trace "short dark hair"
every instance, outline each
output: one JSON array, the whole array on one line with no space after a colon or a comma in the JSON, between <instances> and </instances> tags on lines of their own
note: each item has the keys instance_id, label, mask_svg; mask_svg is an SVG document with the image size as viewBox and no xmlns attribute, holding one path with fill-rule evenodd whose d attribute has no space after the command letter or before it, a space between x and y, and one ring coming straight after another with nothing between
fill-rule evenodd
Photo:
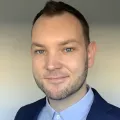
<instances>
[{"instance_id":1,"label":"short dark hair","mask_svg":"<svg viewBox=\"0 0 120 120\"><path fill-rule=\"evenodd\" d=\"M78 10L71 6L63 2L59 1L59 2L51 0L47 2L45 6L35 17L33 21L33 27L35 23L41 15L44 15L51 16L63 14L64 12L68 12L72 14L74 16L79 20L81 24L83 29L83 33L85 38L85 43L87 46L90 42L89 31L89 26L85 18Z\"/></svg>"}]
</instances>

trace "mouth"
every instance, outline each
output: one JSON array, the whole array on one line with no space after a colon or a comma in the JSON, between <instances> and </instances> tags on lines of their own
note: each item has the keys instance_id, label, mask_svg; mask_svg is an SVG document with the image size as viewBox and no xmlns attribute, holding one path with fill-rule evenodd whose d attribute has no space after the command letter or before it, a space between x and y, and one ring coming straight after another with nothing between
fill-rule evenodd
<instances>
[{"instance_id":1,"label":"mouth","mask_svg":"<svg viewBox=\"0 0 120 120\"><path fill-rule=\"evenodd\" d=\"M66 79L70 76L62 76L60 77L49 77L44 79L47 79L49 82L54 83L58 83L56 84L61 83L62 83L66 81Z\"/></svg>"}]
</instances>

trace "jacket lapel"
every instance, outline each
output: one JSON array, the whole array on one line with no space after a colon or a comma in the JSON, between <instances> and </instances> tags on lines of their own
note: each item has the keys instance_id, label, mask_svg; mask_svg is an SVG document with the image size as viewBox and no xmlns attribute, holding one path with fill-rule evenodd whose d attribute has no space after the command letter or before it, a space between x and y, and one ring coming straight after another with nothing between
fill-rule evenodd
<instances>
[{"instance_id":1,"label":"jacket lapel","mask_svg":"<svg viewBox=\"0 0 120 120\"><path fill-rule=\"evenodd\" d=\"M34 118L31 119L31 118L28 120L37 120L38 116L42 110L43 106L44 107L46 103L46 97L45 97L41 100L40 101L37 106L37 111L33 113L34 115L33 114Z\"/></svg>"},{"instance_id":2,"label":"jacket lapel","mask_svg":"<svg viewBox=\"0 0 120 120\"><path fill-rule=\"evenodd\" d=\"M110 120L108 119L107 110L108 112L111 108L109 104L101 97L95 89L92 89L94 94L94 100L89 113L87 119L88 120Z\"/></svg>"}]
</instances>

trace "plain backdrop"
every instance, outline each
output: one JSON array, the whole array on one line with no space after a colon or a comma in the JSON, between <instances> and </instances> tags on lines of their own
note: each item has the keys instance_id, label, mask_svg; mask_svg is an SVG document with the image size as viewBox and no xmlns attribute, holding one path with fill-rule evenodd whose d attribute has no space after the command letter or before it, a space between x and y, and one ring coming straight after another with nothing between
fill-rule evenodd
<instances>
[{"instance_id":1,"label":"plain backdrop","mask_svg":"<svg viewBox=\"0 0 120 120\"><path fill-rule=\"evenodd\" d=\"M30 48L31 42L31 24L33 19L36 14L43 6L46 0L19 0L21 1L15 0L0 0L0 120L14 120L15 115L19 108L24 105L35 101L43 97L44 95L35 83L32 75L31 64ZM120 107L120 87L119 89L120 83L120 15L119 13L120 9L119 5L120 1L116 0L92 0L88 1L84 0L66 0L66 2L74 6L84 14L90 25L90 37L92 41L96 41L97 45L97 50L95 62L94 66L89 71L87 81L92 87L96 88L103 98L109 102L119 107Z\"/></svg>"}]
</instances>

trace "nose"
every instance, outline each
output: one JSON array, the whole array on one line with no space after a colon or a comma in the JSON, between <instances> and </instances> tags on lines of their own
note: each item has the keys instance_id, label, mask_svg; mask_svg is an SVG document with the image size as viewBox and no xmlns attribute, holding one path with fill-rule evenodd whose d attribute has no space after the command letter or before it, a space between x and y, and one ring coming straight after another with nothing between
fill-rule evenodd
<instances>
[{"instance_id":1,"label":"nose","mask_svg":"<svg viewBox=\"0 0 120 120\"><path fill-rule=\"evenodd\" d=\"M47 55L46 59L45 66L47 70L52 71L56 69L60 69L62 66L60 59L60 55L56 54L51 54Z\"/></svg>"}]
</instances>

